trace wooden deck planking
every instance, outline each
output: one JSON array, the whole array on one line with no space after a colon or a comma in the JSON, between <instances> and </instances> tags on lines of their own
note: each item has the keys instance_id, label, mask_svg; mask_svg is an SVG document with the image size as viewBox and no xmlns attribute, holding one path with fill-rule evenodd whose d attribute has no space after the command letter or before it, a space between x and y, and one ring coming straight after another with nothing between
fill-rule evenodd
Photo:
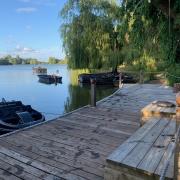
<instances>
[{"instance_id":1,"label":"wooden deck planking","mask_svg":"<svg viewBox=\"0 0 180 180\"><path fill-rule=\"evenodd\" d=\"M141 139L142 143L139 143L134 150L133 150L129 153L128 157L123 160L123 163L126 163L133 167L137 167L143 159L147 152L149 151L153 144L156 140L158 136L158 135L161 130L161 129L158 127L162 125L162 123L160 124L159 122L159 124L155 126L157 127L153 129L155 130L150 132L152 133L148 133L142 140ZM169 123L165 123L165 127L167 124ZM162 126L161 128L163 128ZM151 138L152 137L154 138ZM147 143L144 143L145 142ZM140 152L142 153L139 153Z\"/></svg>"},{"instance_id":2,"label":"wooden deck planking","mask_svg":"<svg viewBox=\"0 0 180 180\"><path fill-rule=\"evenodd\" d=\"M138 179L153 179L158 179L163 169L167 159L168 154L172 147L171 145L173 144L172 139L175 133L176 128L175 124L176 124L174 120L170 119L162 118L156 118L149 121L137 131L124 143L120 146L109 156L107 160L106 171L106 180L109 174L114 171L116 172L111 176L111 174L109 178L110 180L113 176L118 177L125 173L128 180L132 174ZM173 156L166 173L166 177L173 179ZM144 131L144 133L141 132ZM117 179L119 178L114 178Z\"/></svg>"},{"instance_id":3,"label":"wooden deck planking","mask_svg":"<svg viewBox=\"0 0 180 180\"><path fill-rule=\"evenodd\" d=\"M63 117L57 118L56 120L14 133L8 136L1 137L0 142L0 158L4 164L0 162L0 178L5 179L13 179L13 177L21 179L30 179L31 175L33 179L76 179L92 179L94 180L103 179L105 160L108 155L134 133L139 128L140 110L149 103L155 100L167 100L174 101L176 96L172 93L172 89L159 85L133 85L124 88L112 96L104 99L98 103L96 108L89 107L85 107L78 110Z\"/></svg>"}]
</instances>

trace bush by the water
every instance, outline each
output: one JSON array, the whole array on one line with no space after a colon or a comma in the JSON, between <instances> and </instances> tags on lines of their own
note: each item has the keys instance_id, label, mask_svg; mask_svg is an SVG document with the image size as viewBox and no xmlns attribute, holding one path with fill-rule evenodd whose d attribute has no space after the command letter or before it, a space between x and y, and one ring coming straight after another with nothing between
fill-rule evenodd
<instances>
[{"instance_id":1,"label":"bush by the water","mask_svg":"<svg viewBox=\"0 0 180 180\"><path fill-rule=\"evenodd\" d=\"M167 77L169 85L173 86L175 82L176 83L180 83L180 65L178 64L171 66L168 70Z\"/></svg>"}]
</instances>

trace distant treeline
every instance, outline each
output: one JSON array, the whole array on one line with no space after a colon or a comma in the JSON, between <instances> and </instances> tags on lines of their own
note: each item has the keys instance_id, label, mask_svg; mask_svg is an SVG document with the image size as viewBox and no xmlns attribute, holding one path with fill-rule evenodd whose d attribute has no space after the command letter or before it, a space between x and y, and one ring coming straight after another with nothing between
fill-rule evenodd
<instances>
[{"instance_id":1,"label":"distant treeline","mask_svg":"<svg viewBox=\"0 0 180 180\"><path fill-rule=\"evenodd\" d=\"M39 61L38 59L34 58L23 58L19 56L13 57L10 55L6 55L8 56L1 57L0 60L0 65L16 65L20 64L18 65L23 64L67 64L67 62L66 58L64 59L58 59L54 57L49 57L48 62Z\"/></svg>"}]
</instances>

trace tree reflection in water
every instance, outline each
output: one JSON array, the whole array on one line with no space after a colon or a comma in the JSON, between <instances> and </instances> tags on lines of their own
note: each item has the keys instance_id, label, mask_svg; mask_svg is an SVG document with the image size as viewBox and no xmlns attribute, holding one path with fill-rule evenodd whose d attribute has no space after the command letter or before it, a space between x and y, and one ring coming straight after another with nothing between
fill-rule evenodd
<instances>
[{"instance_id":1,"label":"tree reflection in water","mask_svg":"<svg viewBox=\"0 0 180 180\"><path fill-rule=\"evenodd\" d=\"M90 85L83 85L78 83L78 75L84 73L90 73L90 71L86 69L82 70L71 70L69 71L70 79L70 83L68 87L69 95L64 105L64 113L66 113L88 104L90 104ZM112 86L98 86L97 85L96 90L97 101L113 93L117 88L115 88Z\"/></svg>"},{"instance_id":2,"label":"tree reflection in water","mask_svg":"<svg viewBox=\"0 0 180 180\"><path fill-rule=\"evenodd\" d=\"M66 113L78 108L84 106L88 104L90 104L90 86L86 85L85 86L75 85L69 85L69 97L68 97L64 106L65 112ZM98 86L97 85L96 90L97 101L113 93L113 92L117 89L111 86Z\"/></svg>"}]
</instances>

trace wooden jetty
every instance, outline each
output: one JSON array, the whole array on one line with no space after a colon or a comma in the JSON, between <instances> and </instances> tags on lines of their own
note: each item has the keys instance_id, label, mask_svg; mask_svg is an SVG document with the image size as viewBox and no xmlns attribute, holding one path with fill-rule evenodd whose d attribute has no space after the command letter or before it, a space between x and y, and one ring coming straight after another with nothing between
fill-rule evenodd
<instances>
[{"instance_id":1,"label":"wooden jetty","mask_svg":"<svg viewBox=\"0 0 180 180\"><path fill-rule=\"evenodd\" d=\"M0 139L0 179L10 179L14 180L19 179L31 179L29 180L38 179L57 180L61 179L78 180L88 179L91 180L100 180L104 178L104 170L106 159L117 147L128 139L140 126L140 113L141 109L153 101L158 100L164 100L175 101L175 94L173 94L172 89L161 85L144 84L142 85L129 85L124 87L111 96L97 103L97 107L86 106L64 116L48 122L7 135L2 136Z\"/></svg>"}]
</instances>

